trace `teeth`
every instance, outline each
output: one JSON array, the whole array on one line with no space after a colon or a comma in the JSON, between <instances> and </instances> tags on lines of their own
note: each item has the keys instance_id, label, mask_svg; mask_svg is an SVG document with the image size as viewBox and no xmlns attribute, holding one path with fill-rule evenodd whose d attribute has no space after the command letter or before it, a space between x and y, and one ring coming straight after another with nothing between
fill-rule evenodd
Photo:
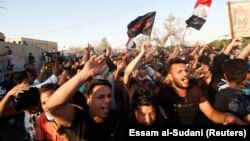
<instances>
[{"instance_id":1,"label":"teeth","mask_svg":"<svg viewBox=\"0 0 250 141\"><path fill-rule=\"evenodd\" d=\"M185 78L183 79L182 80L182 81L187 82L189 81L187 80L189 79Z\"/></svg>"}]
</instances>

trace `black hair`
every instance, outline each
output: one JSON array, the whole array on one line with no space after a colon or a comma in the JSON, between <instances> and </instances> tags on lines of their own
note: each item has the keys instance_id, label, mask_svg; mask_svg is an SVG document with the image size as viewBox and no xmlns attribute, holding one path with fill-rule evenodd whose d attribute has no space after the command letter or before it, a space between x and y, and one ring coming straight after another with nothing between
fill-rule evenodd
<instances>
[{"instance_id":1,"label":"black hair","mask_svg":"<svg viewBox=\"0 0 250 141\"><path fill-rule=\"evenodd\" d=\"M137 90L134 95L133 94L131 105L132 103L132 109L138 109L138 106L148 106L152 105L152 106L156 107L157 103L155 99L154 100L154 96L153 93L149 90L141 88L142 89Z\"/></svg>"},{"instance_id":2,"label":"black hair","mask_svg":"<svg viewBox=\"0 0 250 141\"><path fill-rule=\"evenodd\" d=\"M248 63L244 60L240 59L232 59L225 61L222 65L222 70L223 72L226 76L229 82L230 81L236 81L234 82L239 83L243 81L246 77L249 67Z\"/></svg>"},{"instance_id":3,"label":"black hair","mask_svg":"<svg viewBox=\"0 0 250 141\"><path fill-rule=\"evenodd\" d=\"M167 117L164 111L163 110L159 110L161 109L157 101L156 97L152 91L148 89L144 89L142 88L138 90L137 90L133 96L132 98L131 107L131 114L130 116L132 124L139 124L136 119L135 114L135 110L136 110L141 106L151 106L151 105L155 108L156 114L156 121L152 124L155 125L163 125L167 124Z\"/></svg>"},{"instance_id":4,"label":"black hair","mask_svg":"<svg viewBox=\"0 0 250 141\"><path fill-rule=\"evenodd\" d=\"M171 59L170 59L166 66L166 71L169 72L170 72L172 65L177 64L186 64L186 61L178 57L176 57Z\"/></svg>"},{"instance_id":5,"label":"black hair","mask_svg":"<svg viewBox=\"0 0 250 141\"><path fill-rule=\"evenodd\" d=\"M210 58L208 56L204 55L203 55L201 56L200 56L198 60L199 60L199 62L204 64L209 65L210 61Z\"/></svg>"},{"instance_id":6,"label":"black hair","mask_svg":"<svg viewBox=\"0 0 250 141\"><path fill-rule=\"evenodd\" d=\"M20 72L15 72L13 76L13 80L16 84L20 84L21 83L26 79L28 78L28 76L27 71L18 71Z\"/></svg>"},{"instance_id":7,"label":"black hair","mask_svg":"<svg viewBox=\"0 0 250 141\"><path fill-rule=\"evenodd\" d=\"M40 96L39 89L35 87L30 87L29 90L25 91L23 92L25 93L22 93L14 95L15 96L14 99L16 103L15 109L18 111L26 110L27 109L32 107L36 105L39 105L40 101Z\"/></svg>"},{"instance_id":8,"label":"black hair","mask_svg":"<svg viewBox=\"0 0 250 141\"><path fill-rule=\"evenodd\" d=\"M41 93L51 90L55 90L59 88L59 85L57 84L51 83L47 83L49 84L46 84L40 87L42 88L39 89L40 93Z\"/></svg>"},{"instance_id":9,"label":"black hair","mask_svg":"<svg viewBox=\"0 0 250 141\"><path fill-rule=\"evenodd\" d=\"M111 89L112 89L112 85L111 84L108 80L104 79L94 79L90 81L89 86L86 91L85 96L87 97L94 92L93 91L93 90L95 86L101 86L99 85L107 86Z\"/></svg>"}]
</instances>

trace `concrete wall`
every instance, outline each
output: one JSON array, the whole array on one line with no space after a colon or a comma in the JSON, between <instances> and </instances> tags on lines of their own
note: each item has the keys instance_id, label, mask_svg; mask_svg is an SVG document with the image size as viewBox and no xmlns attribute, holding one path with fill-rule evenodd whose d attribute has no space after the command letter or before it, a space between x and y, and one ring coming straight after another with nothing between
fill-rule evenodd
<instances>
[{"instance_id":1,"label":"concrete wall","mask_svg":"<svg viewBox=\"0 0 250 141\"><path fill-rule=\"evenodd\" d=\"M19 44L4 42L0 42L0 54L4 53L5 49L5 46L9 46L13 53L13 59L14 67L14 71L19 71L24 69L23 66L24 64L28 62L28 57L29 53L32 53L34 55L36 62L36 67L39 68L41 67L42 63L42 52L41 48L33 46ZM6 56L0 56L0 69L1 67L4 71L4 72L6 71L7 61Z\"/></svg>"},{"instance_id":2,"label":"concrete wall","mask_svg":"<svg viewBox=\"0 0 250 141\"><path fill-rule=\"evenodd\" d=\"M23 44L24 41L25 43L26 44L30 46L36 46L41 48L43 52L44 51L58 51L58 47L57 42L48 41L35 39L21 37L17 38L7 38L6 41L7 42L19 44L20 41L20 44Z\"/></svg>"}]
</instances>

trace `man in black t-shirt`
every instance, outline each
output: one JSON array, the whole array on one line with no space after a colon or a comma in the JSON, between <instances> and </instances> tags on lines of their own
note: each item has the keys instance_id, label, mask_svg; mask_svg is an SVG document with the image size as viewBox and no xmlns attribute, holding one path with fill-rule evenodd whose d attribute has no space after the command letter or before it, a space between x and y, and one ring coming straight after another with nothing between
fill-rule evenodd
<instances>
[{"instance_id":1,"label":"man in black t-shirt","mask_svg":"<svg viewBox=\"0 0 250 141\"><path fill-rule=\"evenodd\" d=\"M163 86L160 91L158 95L160 104L164 109L168 117L172 119L172 124L196 124L197 115L199 109L211 120L214 122L226 124L233 123L244 124L240 119L229 113L223 113L215 110L207 100L200 89L198 87L189 85L189 80L185 61L177 57L172 59L168 63L168 73L167 77L170 81L169 86Z\"/></svg>"},{"instance_id":2,"label":"man in black t-shirt","mask_svg":"<svg viewBox=\"0 0 250 141\"><path fill-rule=\"evenodd\" d=\"M225 112L231 112L242 119L246 122L250 124L250 96L245 95L242 89L244 86L244 82L246 79L247 74L249 69L248 63L244 60L240 59L234 59L226 61L222 65L222 70L224 73L225 78L228 84L228 87L223 89L218 92L217 93L215 99L215 103L214 105L217 110Z\"/></svg>"}]
</instances>

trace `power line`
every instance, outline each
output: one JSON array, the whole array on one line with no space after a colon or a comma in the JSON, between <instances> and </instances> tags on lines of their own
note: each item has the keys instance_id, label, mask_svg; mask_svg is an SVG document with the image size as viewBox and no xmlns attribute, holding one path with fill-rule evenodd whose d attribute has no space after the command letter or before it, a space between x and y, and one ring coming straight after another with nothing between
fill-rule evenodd
<instances>
[{"instance_id":1,"label":"power line","mask_svg":"<svg viewBox=\"0 0 250 141\"><path fill-rule=\"evenodd\" d=\"M83 23L76 25L63 28L59 29L58 29L47 31L42 32L34 33L24 34L26 35L32 35L45 34L50 33L61 32L63 31L72 29L88 25L96 23L102 21L118 16L123 14L127 12L127 11L131 11L145 6L153 2L155 2L155 0L152 0L152 1L145 3L141 5L135 6L137 7L130 8L114 14L109 16L104 17L99 19L84 23ZM18 36L25 35L23 34L20 34L16 35L8 35L11 36Z\"/></svg>"}]
</instances>

